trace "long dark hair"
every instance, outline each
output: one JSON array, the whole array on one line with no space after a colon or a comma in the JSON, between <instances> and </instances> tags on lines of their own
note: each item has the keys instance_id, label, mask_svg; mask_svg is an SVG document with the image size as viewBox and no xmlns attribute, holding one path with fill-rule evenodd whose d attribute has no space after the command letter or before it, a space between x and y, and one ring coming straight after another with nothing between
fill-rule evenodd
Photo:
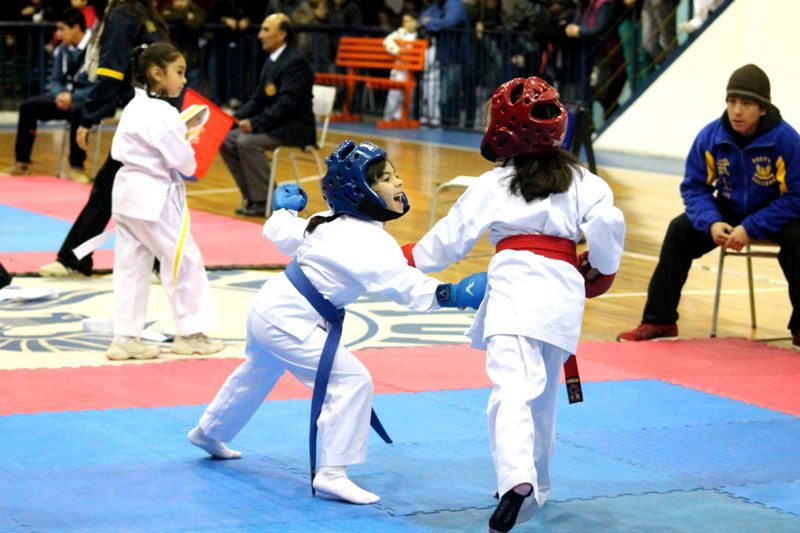
<instances>
[{"instance_id":1,"label":"long dark hair","mask_svg":"<svg viewBox=\"0 0 800 533\"><path fill-rule=\"evenodd\" d=\"M157 8L155 0L109 0L99 24L98 25L98 30L92 38L99 41L103 32L106 19L111 10L118 6L126 6L137 21L142 26L146 25L147 21L151 21L157 31L165 42L170 42L169 33L167 25ZM139 9L135 9L137 5L145 9L147 14L146 19Z\"/></svg>"},{"instance_id":2,"label":"long dark hair","mask_svg":"<svg viewBox=\"0 0 800 533\"><path fill-rule=\"evenodd\" d=\"M512 193L523 197L527 202L548 197L550 195L567 191L572 183L574 171L582 168L579 160L571 153L564 150L559 150L553 154L547 155L518 155L513 158L516 174L510 179L509 188Z\"/></svg>"},{"instance_id":3,"label":"long dark hair","mask_svg":"<svg viewBox=\"0 0 800 533\"><path fill-rule=\"evenodd\" d=\"M366 173L367 181L370 187L375 184L384 171L387 163L387 159L381 159L366 168ZM329 222L339 217L343 213L338 213L328 216L324 216L320 215L312 217L309 221L305 230L305 233L310 234L321 224Z\"/></svg>"}]
</instances>

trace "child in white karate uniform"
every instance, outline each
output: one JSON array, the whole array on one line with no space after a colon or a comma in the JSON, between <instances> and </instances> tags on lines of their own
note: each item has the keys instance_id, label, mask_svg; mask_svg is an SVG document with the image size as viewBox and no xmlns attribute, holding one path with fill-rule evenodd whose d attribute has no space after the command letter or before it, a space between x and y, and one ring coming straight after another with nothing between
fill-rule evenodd
<instances>
[{"instance_id":1,"label":"child in white karate uniform","mask_svg":"<svg viewBox=\"0 0 800 533\"><path fill-rule=\"evenodd\" d=\"M419 24L416 16L412 13L408 12L403 14L401 27L388 35L384 38L383 43L388 53L395 56L400 55L403 46L400 41L408 41L417 39L417 31ZM383 115L383 120L388 121L401 119L403 103L405 95L403 90L399 89L390 89L387 93L386 102ZM410 74L408 70L396 69L390 70L390 79L396 81L406 81Z\"/></svg>"},{"instance_id":2,"label":"child in white karate uniform","mask_svg":"<svg viewBox=\"0 0 800 533\"><path fill-rule=\"evenodd\" d=\"M274 212L265 224L263 232L283 253L296 257L286 271L265 282L251 306L247 322L246 361L235 370L203 414L198 426L189 433L189 441L219 459L235 459L242 455L224 445L233 439L256 411L287 369L300 381L324 397L316 424L312 424L312 434L318 427L320 439L320 460L316 476L312 450L312 488L324 494L353 504L371 504L380 497L355 485L347 476L346 465L365 462L373 393L372 379L367 369L346 347L336 342L328 354L335 352L326 392L317 388L324 364L323 346L341 323L325 319L304 289L294 281L292 271L300 271L318 297L340 311L367 291L375 291L410 309L423 312L442 307L478 308L485 289L485 273L471 275L457 285L444 284L409 266L394 238L383 229L384 222L400 217L409 209L401 182L383 150L372 143L343 142L326 160L328 170L321 182L322 194L331 210L307 220L297 217L297 211L305 207L305 192L296 185L283 185L276 190Z\"/></svg>"},{"instance_id":3,"label":"child in white karate uniform","mask_svg":"<svg viewBox=\"0 0 800 533\"><path fill-rule=\"evenodd\" d=\"M487 372L494 386L488 405L490 446L497 476L497 489L501 499L489 522L490 531L509 531L517 521L528 520L545 502L550 491L549 467L554 448L556 399L562 364L576 351L586 296L596 296L608 289L620 262L625 228L623 215L613 204L612 191L601 178L585 170L572 155L559 149L566 130L567 112L558 99L558 92L538 77L513 79L499 87L492 96L487 131L481 143L481 155L498 164L469 187L447 214L418 243L402 247L410 262L425 272L438 271L465 256L485 231L498 251L489 264L486 296L468 333L474 348L487 349ZM575 247L583 232L592 250L577 259Z\"/></svg>"},{"instance_id":4,"label":"child in white karate uniform","mask_svg":"<svg viewBox=\"0 0 800 533\"><path fill-rule=\"evenodd\" d=\"M112 194L112 215L117 227L113 278L115 299L114 338L106 354L112 360L156 358L160 352L159 347L142 343L140 336L145 325L151 273L154 257L160 261L160 280L171 304L177 333L171 351L180 354L211 354L224 349L224 343L204 336L203 331L217 327L216 309L200 252L189 231L189 216L185 198L185 187L181 175L192 176L196 165L188 130L177 109L163 99L179 97L185 83L186 61L181 53L167 42L141 46L134 51L132 62L133 78L138 85L133 99L124 109L112 142L111 156L122 164L114 183Z\"/></svg>"}]
</instances>

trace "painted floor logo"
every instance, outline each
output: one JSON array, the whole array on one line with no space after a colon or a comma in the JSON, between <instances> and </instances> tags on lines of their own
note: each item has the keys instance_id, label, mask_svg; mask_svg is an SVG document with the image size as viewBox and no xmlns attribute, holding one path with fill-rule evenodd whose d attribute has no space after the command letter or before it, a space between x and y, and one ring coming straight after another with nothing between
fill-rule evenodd
<instances>
[{"instance_id":1,"label":"painted floor logo","mask_svg":"<svg viewBox=\"0 0 800 533\"><path fill-rule=\"evenodd\" d=\"M0 368L29 368L45 366L68 366L109 364L103 356L111 339L110 331L85 331L84 319L111 321L113 313L113 285L111 276L84 279L18 278L14 282L26 288L50 288L58 291L58 297L51 300L20 302L5 302L0 305ZM378 294L368 293L347 308L342 341L352 350L368 348L467 343L468 339L463 334L472 321L473 313L457 310L438 310L427 314L411 312ZM240 357L244 346L246 316L252 299L265 280L277 272L231 270L208 272L220 320L220 328L206 333L227 343L227 347L217 357ZM147 331L169 335L174 333L170 306L161 286L152 284L148 302L148 316ZM169 351L169 343L162 343L162 349Z\"/></svg>"}]
</instances>

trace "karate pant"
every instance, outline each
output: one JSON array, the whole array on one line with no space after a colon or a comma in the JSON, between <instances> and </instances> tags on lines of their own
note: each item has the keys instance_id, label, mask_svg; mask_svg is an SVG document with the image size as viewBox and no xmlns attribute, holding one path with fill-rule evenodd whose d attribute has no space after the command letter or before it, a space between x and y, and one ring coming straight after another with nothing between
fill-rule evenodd
<instances>
[{"instance_id":1,"label":"karate pant","mask_svg":"<svg viewBox=\"0 0 800 533\"><path fill-rule=\"evenodd\" d=\"M186 336L218 327L217 313L201 254L187 227L182 249L178 250L182 232L184 209L184 184L173 184L170 189L159 219L155 221L144 220L115 213L113 217L117 225L116 234L113 278L115 302L114 333L118 336L139 337L145 326L151 275L154 257L159 258L161 284L171 304L177 335ZM179 259L179 267L174 281L173 266Z\"/></svg>"},{"instance_id":2,"label":"karate pant","mask_svg":"<svg viewBox=\"0 0 800 533\"><path fill-rule=\"evenodd\" d=\"M489 338L487 354L487 373L494 386L488 405L489 440L497 478L499 496L503 495L517 485L523 483L532 483L534 498L528 498L520 514L520 522L529 519L538 507L544 505L551 488L549 469L555 442L555 415L562 364L570 354L563 349L532 338L510 335L494 335Z\"/></svg>"},{"instance_id":3,"label":"karate pant","mask_svg":"<svg viewBox=\"0 0 800 533\"><path fill-rule=\"evenodd\" d=\"M199 425L205 434L214 439L226 442L230 442L250 419L286 370L307 387L312 388L328 331L316 327L309 337L301 341L265 320L251 308L247 321L246 360L229 377L201 418ZM335 356L323 405L317 424L320 443L318 451L319 466L341 466L365 462L373 393L372 378L365 366L340 343Z\"/></svg>"}]
</instances>

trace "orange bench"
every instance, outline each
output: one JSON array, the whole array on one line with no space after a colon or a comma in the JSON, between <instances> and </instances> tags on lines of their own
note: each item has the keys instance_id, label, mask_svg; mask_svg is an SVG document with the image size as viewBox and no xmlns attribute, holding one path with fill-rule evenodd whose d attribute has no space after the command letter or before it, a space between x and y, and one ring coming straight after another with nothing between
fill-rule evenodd
<instances>
[{"instance_id":1,"label":"orange bench","mask_svg":"<svg viewBox=\"0 0 800 533\"><path fill-rule=\"evenodd\" d=\"M361 121L361 116L350 113L356 84L363 81L370 89L399 89L404 91L405 96L400 120L378 121L377 125L381 128L419 128L419 120L409 120L409 111L412 100L412 92L417 83L411 72L422 71L424 67L424 57L428 42L424 40L401 41L401 53L396 57L386 51L382 38L350 37L340 37L335 63L339 67L347 67L347 73L335 73L319 72L315 73L315 82L324 85L344 86L346 92L341 114L331 116L332 121ZM359 69L395 69L411 71L406 81L396 81L388 78L360 73Z\"/></svg>"}]
</instances>

